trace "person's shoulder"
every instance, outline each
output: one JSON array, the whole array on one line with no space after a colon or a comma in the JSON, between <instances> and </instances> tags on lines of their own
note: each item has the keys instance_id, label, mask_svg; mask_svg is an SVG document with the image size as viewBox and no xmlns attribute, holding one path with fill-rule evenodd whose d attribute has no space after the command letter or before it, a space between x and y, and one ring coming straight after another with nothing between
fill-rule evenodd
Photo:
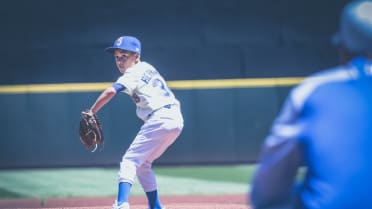
<instances>
[{"instance_id":1,"label":"person's shoulder","mask_svg":"<svg viewBox=\"0 0 372 209\"><path fill-rule=\"evenodd\" d=\"M352 67L347 65L343 66L339 66L328 69L323 70L317 73L311 75L304 79L297 87L297 88L302 89L300 88L305 88L308 86L318 86L329 83L346 81L352 79L353 77L354 72Z\"/></svg>"},{"instance_id":2,"label":"person's shoulder","mask_svg":"<svg viewBox=\"0 0 372 209\"><path fill-rule=\"evenodd\" d=\"M301 83L296 86L291 90L290 95L297 108L300 108L308 96L317 89L324 85L332 83L340 82L344 82L349 80L353 78L353 69L349 66L339 66L327 69L326 69L313 74L305 78Z\"/></svg>"},{"instance_id":3,"label":"person's shoulder","mask_svg":"<svg viewBox=\"0 0 372 209\"><path fill-rule=\"evenodd\" d=\"M155 67L149 63L145 61L140 61L142 62L139 62L137 66L140 68L147 69L152 68L150 69L155 69Z\"/></svg>"},{"instance_id":4,"label":"person's shoulder","mask_svg":"<svg viewBox=\"0 0 372 209\"><path fill-rule=\"evenodd\" d=\"M146 62L142 61L138 63L133 67L132 71L138 74L141 74L149 70L156 70L152 65Z\"/></svg>"}]
</instances>

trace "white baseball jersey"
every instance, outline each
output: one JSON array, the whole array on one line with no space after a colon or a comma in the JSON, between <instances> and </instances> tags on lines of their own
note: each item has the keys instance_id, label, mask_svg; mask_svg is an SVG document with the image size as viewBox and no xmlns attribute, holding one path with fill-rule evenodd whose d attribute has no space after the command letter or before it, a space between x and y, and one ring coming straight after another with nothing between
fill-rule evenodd
<instances>
[{"instance_id":1,"label":"white baseball jersey","mask_svg":"<svg viewBox=\"0 0 372 209\"><path fill-rule=\"evenodd\" d=\"M126 70L126 72L115 82L124 86L126 88L122 91L126 93L132 98L135 103L137 107L137 116L141 119L145 121L150 114L154 111L161 108L166 105L175 104L179 104L179 101L175 98L174 94L170 91L163 77L159 73L153 66L146 62L139 62L134 66Z\"/></svg>"}]
</instances>

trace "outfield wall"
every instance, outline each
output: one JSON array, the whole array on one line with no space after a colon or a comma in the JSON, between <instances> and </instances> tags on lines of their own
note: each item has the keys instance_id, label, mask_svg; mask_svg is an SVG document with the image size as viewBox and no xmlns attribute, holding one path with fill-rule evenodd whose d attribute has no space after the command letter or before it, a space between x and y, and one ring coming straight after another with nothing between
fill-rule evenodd
<instances>
[{"instance_id":1,"label":"outfield wall","mask_svg":"<svg viewBox=\"0 0 372 209\"><path fill-rule=\"evenodd\" d=\"M0 148L0 168L21 167L42 167L111 165L118 164L123 154L139 129L142 123L135 115L135 107L130 98L124 94L117 95L99 114L102 120L106 141L104 149L95 153L88 152L80 142L78 136L78 124L81 110L88 107L94 101L100 92L40 93L29 93L22 93L0 94L0 114L4 120L0 122L2 129L2 137ZM170 164L239 163L254 162L257 158L259 147L268 130L273 118L277 113L284 97L287 93L288 87L252 87L246 88L234 87L232 88L204 89L174 89L175 94L181 102L185 123L184 131L174 145L157 162L161 164Z\"/></svg>"},{"instance_id":2,"label":"outfield wall","mask_svg":"<svg viewBox=\"0 0 372 209\"><path fill-rule=\"evenodd\" d=\"M112 82L120 75L115 66L113 57L102 50L111 45L116 38L124 34L137 36L142 42L142 57L160 70L167 80L178 80L281 77L304 76L335 64L338 60L334 49L330 43L331 36L337 31L340 11L346 0L265 0L163 0L151 1L113 0L64 0L14 0L10 1L2 1L0 8L0 60L0 85L17 84L90 82Z\"/></svg>"},{"instance_id":3,"label":"outfield wall","mask_svg":"<svg viewBox=\"0 0 372 209\"><path fill-rule=\"evenodd\" d=\"M335 50L330 43L331 36L337 31L339 15L342 7L348 0L269 0L265 1L257 0L159 0L155 1L103 0L14 0L2 2L0 8L0 134L0 168L18 167L73 166L110 165L117 164L126 148L135 135L141 124L135 115L134 106L125 95L118 96L99 113L103 120L107 142L103 151L92 154L83 149L77 137L77 129L81 110L90 106L99 94L99 90L89 91L82 90L72 91L68 85L76 83L97 83L106 82L108 86L120 76L112 56L104 52L104 48L111 45L116 38L124 34L137 36L142 42L142 59L154 65L168 81L197 80L211 80L240 79L302 77L337 64L338 60ZM185 119L185 129L176 144L160 159L158 163L171 164L225 163L253 162L257 159L258 149L292 84L286 85L275 85L223 86L217 89L211 86L204 88L174 88L176 95L181 101ZM44 86L38 91L7 91L7 85L22 89L28 84L62 84L60 91L50 91Z\"/></svg>"}]
</instances>

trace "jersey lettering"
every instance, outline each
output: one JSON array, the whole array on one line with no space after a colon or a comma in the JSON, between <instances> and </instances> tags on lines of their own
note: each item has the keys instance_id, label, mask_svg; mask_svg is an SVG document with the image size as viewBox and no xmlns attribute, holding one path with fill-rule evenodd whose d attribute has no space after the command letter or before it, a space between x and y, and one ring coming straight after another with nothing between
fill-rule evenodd
<instances>
[{"instance_id":1,"label":"jersey lettering","mask_svg":"<svg viewBox=\"0 0 372 209\"><path fill-rule=\"evenodd\" d=\"M149 83L153 76L157 74L157 72L155 71L150 70L146 70L143 75L142 74L141 80L147 84Z\"/></svg>"}]
</instances>

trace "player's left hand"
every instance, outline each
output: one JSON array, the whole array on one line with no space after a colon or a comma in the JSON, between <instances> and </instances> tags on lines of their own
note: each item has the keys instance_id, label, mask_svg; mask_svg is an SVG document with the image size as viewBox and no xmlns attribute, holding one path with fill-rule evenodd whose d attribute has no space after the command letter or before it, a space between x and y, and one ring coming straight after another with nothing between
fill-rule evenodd
<instances>
[{"instance_id":1,"label":"player's left hand","mask_svg":"<svg viewBox=\"0 0 372 209\"><path fill-rule=\"evenodd\" d=\"M96 114L95 114L90 110L85 110L81 112L81 117L79 129L80 140L86 148L92 152L95 152L99 145L103 145L104 139L102 130L101 125Z\"/></svg>"}]
</instances>

